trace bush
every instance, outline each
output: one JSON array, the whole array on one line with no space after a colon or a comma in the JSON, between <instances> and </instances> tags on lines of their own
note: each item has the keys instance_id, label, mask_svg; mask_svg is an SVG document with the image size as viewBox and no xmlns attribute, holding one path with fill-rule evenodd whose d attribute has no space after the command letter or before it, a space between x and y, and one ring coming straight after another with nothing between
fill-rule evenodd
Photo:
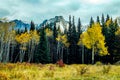
<instances>
[{"instance_id":1,"label":"bush","mask_svg":"<svg viewBox=\"0 0 120 80\"><path fill-rule=\"evenodd\" d=\"M65 66L62 59L61 59L59 60L58 60L56 64L60 67L64 67Z\"/></svg>"},{"instance_id":2,"label":"bush","mask_svg":"<svg viewBox=\"0 0 120 80\"><path fill-rule=\"evenodd\" d=\"M86 66L81 66L77 68L76 67L77 75L83 75L84 74L88 71L88 67Z\"/></svg>"},{"instance_id":3,"label":"bush","mask_svg":"<svg viewBox=\"0 0 120 80\"><path fill-rule=\"evenodd\" d=\"M46 71L43 76L44 77L54 77L54 72L52 71Z\"/></svg>"},{"instance_id":4,"label":"bush","mask_svg":"<svg viewBox=\"0 0 120 80\"><path fill-rule=\"evenodd\" d=\"M103 68L103 74L105 74L109 73L109 72L111 68L111 66L109 65L104 65Z\"/></svg>"},{"instance_id":5,"label":"bush","mask_svg":"<svg viewBox=\"0 0 120 80\"><path fill-rule=\"evenodd\" d=\"M98 61L94 64L98 66L99 66L103 65L102 62Z\"/></svg>"}]
</instances>

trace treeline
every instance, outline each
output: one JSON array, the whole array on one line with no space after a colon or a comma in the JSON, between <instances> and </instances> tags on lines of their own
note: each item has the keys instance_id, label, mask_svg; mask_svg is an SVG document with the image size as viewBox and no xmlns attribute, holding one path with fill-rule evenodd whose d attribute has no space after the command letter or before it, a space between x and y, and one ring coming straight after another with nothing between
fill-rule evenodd
<instances>
[{"instance_id":1,"label":"treeline","mask_svg":"<svg viewBox=\"0 0 120 80\"><path fill-rule=\"evenodd\" d=\"M96 20L95 22L91 16L90 23L86 31L81 30L85 26L82 26L80 18L78 20L78 25L75 25L75 20L73 15L73 17L69 16L69 26L68 30L67 27L62 31L61 32L60 27L56 27L56 23L54 23L54 28L50 27L50 25L46 25L45 27L42 27L38 30L36 30L35 25L33 21L32 20L30 24L31 26L29 31L26 26L24 31L19 30L21 29L16 30L14 27L16 23L11 22L3 21L5 22L0 21L0 62L23 62L42 63L55 63L59 60L63 60L63 62L69 64L80 63L89 64L93 64L97 61L100 61L104 63L114 63L120 60L120 29L116 18L114 21L111 16L110 18L108 14L106 18L105 19L103 13L101 19L100 19L98 15Z\"/></svg>"}]
</instances>

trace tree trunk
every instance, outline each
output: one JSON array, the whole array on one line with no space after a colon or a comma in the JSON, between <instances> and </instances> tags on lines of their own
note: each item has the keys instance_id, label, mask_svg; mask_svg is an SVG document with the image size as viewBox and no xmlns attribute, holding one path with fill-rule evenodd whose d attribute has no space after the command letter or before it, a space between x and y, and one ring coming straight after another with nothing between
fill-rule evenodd
<instances>
[{"instance_id":1,"label":"tree trunk","mask_svg":"<svg viewBox=\"0 0 120 80\"><path fill-rule=\"evenodd\" d=\"M68 52L68 47L67 49L67 57L66 61L67 59L66 63L68 63L68 57L69 53Z\"/></svg>"},{"instance_id":2,"label":"tree trunk","mask_svg":"<svg viewBox=\"0 0 120 80\"><path fill-rule=\"evenodd\" d=\"M94 44L92 47L92 64L94 64Z\"/></svg>"},{"instance_id":3,"label":"tree trunk","mask_svg":"<svg viewBox=\"0 0 120 80\"><path fill-rule=\"evenodd\" d=\"M82 45L82 64L84 64L84 45Z\"/></svg>"},{"instance_id":4,"label":"tree trunk","mask_svg":"<svg viewBox=\"0 0 120 80\"><path fill-rule=\"evenodd\" d=\"M10 41L8 41L7 45L7 49L6 60L5 62L9 62L9 58L10 46Z\"/></svg>"},{"instance_id":5,"label":"tree trunk","mask_svg":"<svg viewBox=\"0 0 120 80\"><path fill-rule=\"evenodd\" d=\"M62 48L60 60L61 58L63 61L63 46Z\"/></svg>"},{"instance_id":6,"label":"tree trunk","mask_svg":"<svg viewBox=\"0 0 120 80\"><path fill-rule=\"evenodd\" d=\"M1 43L0 52L0 62L2 62L2 60L3 56L2 58L3 52L3 41L1 39Z\"/></svg>"}]
</instances>

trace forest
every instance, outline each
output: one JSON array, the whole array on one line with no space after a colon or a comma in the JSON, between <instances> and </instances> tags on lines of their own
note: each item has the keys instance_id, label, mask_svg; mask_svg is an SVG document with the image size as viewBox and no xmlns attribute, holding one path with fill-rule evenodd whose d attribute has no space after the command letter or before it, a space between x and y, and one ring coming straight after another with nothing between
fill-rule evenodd
<instances>
[{"instance_id":1,"label":"forest","mask_svg":"<svg viewBox=\"0 0 120 80\"><path fill-rule=\"evenodd\" d=\"M63 32L60 29L60 27L56 28L56 23L54 23L54 28L50 27L50 25L47 25L38 29L36 29L34 22L35 21L31 21L30 26L31 26L29 31L25 26L25 31L17 30L13 27L17 24L9 21L0 21L0 62L3 63L14 63L19 62L40 63L44 64L51 63L55 63L60 60L61 60L66 64L94 64L99 61L100 62L106 64L111 63L109 64L114 64L120 60L120 29L118 19L114 19L108 15L106 16L105 17L103 13L102 16L97 16L96 20L95 20L91 17L89 25L87 25L87 29L84 31L81 29L84 28L79 17L78 21L76 26L76 24L74 16L69 15L69 25L68 30L66 27Z\"/></svg>"}]
</instances>

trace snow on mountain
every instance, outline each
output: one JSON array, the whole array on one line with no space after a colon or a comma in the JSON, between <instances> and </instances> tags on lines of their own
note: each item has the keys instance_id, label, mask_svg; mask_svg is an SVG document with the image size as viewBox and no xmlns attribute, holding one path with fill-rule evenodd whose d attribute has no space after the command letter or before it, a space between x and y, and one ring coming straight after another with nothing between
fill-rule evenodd
<instances>
[{"instance_id":1,"label":"snow on mountain","mask_svg":"<svg viewBox=\"0 0 120 80\"><path fill-rule=\"evenodd\" d=\"M60 27L60 28L63 33L65 28L68 29L69 23L66 21L65 20L63 17L64 16L55 16L55 17L48 20L44 20L43 23L41 23L39 27L46 27L44 26L48 25L53 28L56 23L56 28Z\"/></svg>"},{"instance_id":2,"label":"snow on mountain","mask_svg":"<svg viewBox=\"0 0 120 80\"><path fill-rule=\"evenodd\" d=\"M63 17L64 16L54 16L56 17L46 20L44 20L40 25L36 24L35 25L35 26L37 30L42 27L44 27L48 25L53 28L54 28L55 23L56 24L56 28L60 27L61 31L64 32L65 28L68 29L69 23L66 21L65 20ZM15 20L10 21L10 22L14 22L15 24L15 29L18 30L19 29L23 31L25 30L25 26L29 31L30 27L30 23L24 22L20 20L15 19Z\"/></svg>"}]
</instances>

